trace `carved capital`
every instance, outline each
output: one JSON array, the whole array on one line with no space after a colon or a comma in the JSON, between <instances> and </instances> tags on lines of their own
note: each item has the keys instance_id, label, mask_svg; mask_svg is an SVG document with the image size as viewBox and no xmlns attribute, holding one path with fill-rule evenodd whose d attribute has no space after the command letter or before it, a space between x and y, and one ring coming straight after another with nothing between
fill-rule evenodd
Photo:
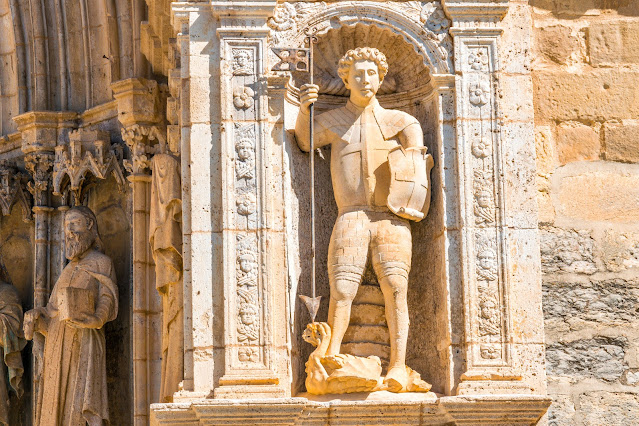
<instances>
[{"instance_id":1,"label":"carved capital","mask_svg":"<svg viewBox=\"0 0 639 426\"><path fill-rule=\"evenodd\" d=\"M35 153L27 154L25 157L25 166L31 175L32 181L28 183L28 190L33 195L35 206L46 206L48 203L48 191L50 182L54 156L53 153L47 152L37 152Z\"/></svg>"},{"instance_id":2,"label":"carved capital","mask_svg":"<svg viewBox=\"0 0 639 426\"><path fill-rule=\"evenodd\" d=\"M130 151L131 160L124 160L124 166L129 173L135 175L148 173L151 163L151 158L155 153L166 152L166 137L162 130L157 126L149 126L135 124L121 129L122 137Z\"/></svg>"},{"instance_id":3,"label":"carved capital","mask_svg":"<svg viewBox=\"0 0 639 426\"><path fill-rule=\"evenodd\" d=\"M0 208L5 216L10 215L12 207L16 204L20 204L22 208L24 221L27 222L31 220L32 216L31 212L32 206L31 199L26 194L26 182L28 178L26 175L18 171L14 164L9 163L6 159L0 162Z\"/></svg>"}]
</instances>

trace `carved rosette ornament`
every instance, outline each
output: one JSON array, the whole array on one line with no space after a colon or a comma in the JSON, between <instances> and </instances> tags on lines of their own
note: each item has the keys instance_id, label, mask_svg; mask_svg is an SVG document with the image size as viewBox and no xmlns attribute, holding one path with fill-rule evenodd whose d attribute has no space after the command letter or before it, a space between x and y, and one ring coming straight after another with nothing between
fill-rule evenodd
<instances>
[{"instance_id":1,"label":"carved rosette ornament","mask_svg":"<svg viewBox=\"0 0 639 426\"><path fill-rule=\"evenodd\" d=\"M24 221L27 222L32 219L31 207L31 200L26 194L26 182L28 178L22 173L18 172L17 168L6 160L0 161L0 208L4 216L9 216L14 205L18 204L22 207Z\"/></svg>"}]
</instances>

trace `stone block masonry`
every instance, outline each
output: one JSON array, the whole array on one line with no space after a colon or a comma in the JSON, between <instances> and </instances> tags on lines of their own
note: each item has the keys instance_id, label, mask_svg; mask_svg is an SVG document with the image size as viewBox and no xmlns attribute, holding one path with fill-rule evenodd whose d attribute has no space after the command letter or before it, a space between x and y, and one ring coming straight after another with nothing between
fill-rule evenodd
<instances>
[{"instance_id":1,"label":"stone block masonry","mask_svg":"<svg viewBox=\"0 0 639 426\"><path fill-rule=\"evenodd\" d=\"M639 422L639 317L639 191L639 103L639 16L629 2L590 1L532 1L535 54L533 61L534 100L536 130L538 199L540 207L541 239L548 390L553 399L548 417L549 425L630 425Z\"/></svg>"}]
</instances>

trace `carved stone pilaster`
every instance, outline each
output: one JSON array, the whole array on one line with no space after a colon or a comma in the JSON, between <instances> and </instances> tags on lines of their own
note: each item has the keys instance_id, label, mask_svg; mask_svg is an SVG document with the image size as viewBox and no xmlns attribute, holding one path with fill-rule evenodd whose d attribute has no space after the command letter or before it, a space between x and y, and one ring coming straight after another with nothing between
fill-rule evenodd
<instances>
[{"instance_id":1,"label":"carved stone pilaster","mask_svg":"<svg viewBox=\"0 0 639 426\"><path fill-rule=\"evenodd\" d=\"M14 164L10 164L8 161L4 160L0 162L0 208L4 216L11 215L11 211L14 205L18 204L22 207L24 221L27 222L31 220L32 216L31 212L32 206L31 198L25 194L27 188L26 184L27 176L17 170Z\"/></svg>"},{"instance_id":2,"label":"carved stone pilaster","mask_svg":"<svg viewBox=\"0 0 639 426\"><path fill-rule=\"evenodd\" d=\"M136 78L116 82L111 85L117 105L122 138L129 149L129 158L123 161L132 190L133 272L132 276L133 286L132 329L133 339L136 343L133 347L133 398L137 402L134 408L134 425L148 425L148 408L151 403L158 402L161 386L162 328L153 325L162 323L162 302L155 286L155 271L149 243L149 226L151 198L151 157L158 152L167 152L165 121L166 94L156 81Z\"/></svg>"}]
</instances>

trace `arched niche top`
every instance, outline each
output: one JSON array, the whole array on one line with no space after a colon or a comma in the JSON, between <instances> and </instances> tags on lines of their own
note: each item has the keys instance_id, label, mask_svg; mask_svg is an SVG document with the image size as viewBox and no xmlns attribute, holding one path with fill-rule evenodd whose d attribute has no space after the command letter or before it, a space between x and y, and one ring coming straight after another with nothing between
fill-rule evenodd
<instances>
[{"instance_id":1,"label":"arched niche top","mask_svg":"<svg viewBox=\"0 0 639 426\"><path fill-rule=\"evenodd\" d=\"M449 23L439 2L411 2L383 3L371 1L349 1L336 3L314 2L285 2L278 5L268 23L271 30L271 41L273 46L299 47L304 44L307 28L316 28L319 38L331 37L329 32L341 29L375 27L380 30L375 35L393 34L402 37L420 58L423 64L430 74L453 74L452 55L452 41L448 33ZM335 64L339 59L340 52L335 52ZM359 45L359 40L354 39L355 44ZM362 36L368 33L361 31Z\"/></svg>"}]
</instances>

